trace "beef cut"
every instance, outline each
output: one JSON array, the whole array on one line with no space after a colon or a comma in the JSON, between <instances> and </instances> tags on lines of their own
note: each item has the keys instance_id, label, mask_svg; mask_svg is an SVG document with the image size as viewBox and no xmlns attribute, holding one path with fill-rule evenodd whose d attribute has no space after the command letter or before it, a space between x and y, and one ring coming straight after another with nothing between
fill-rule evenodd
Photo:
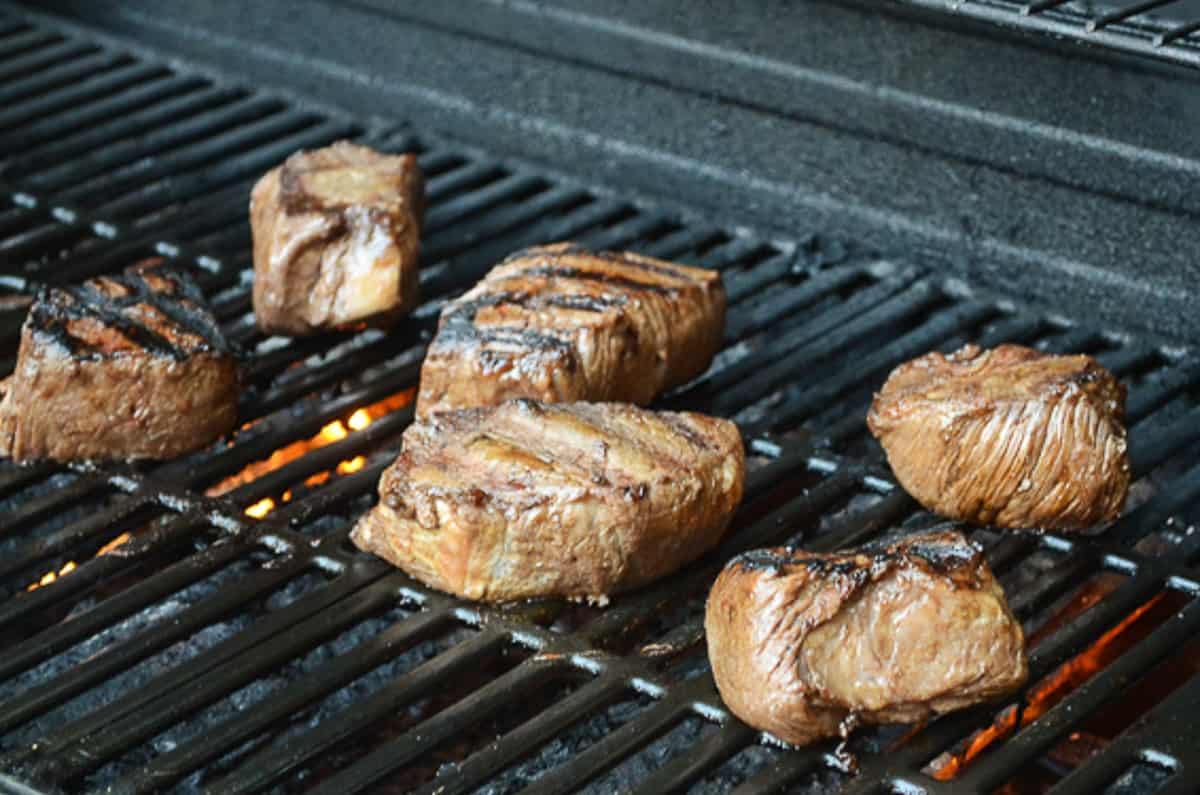
<instances>
[{"instance_id":1,"label":"beef cut","mask_svg":"<svg viewBox=\"0 0 1200 795\"><path fill-rule=\"evenodd\" d=\"M45 287L36 297L22 330L15 372L0 385L0 450L15 460L50 459L167 459L203 446L234 429L237 420L238 374L236 359L196 286L180 273L146 267L92 280L77 286Z\"/></svg>"},{"instance_id":2,"label":"beef cut","mask_svg":"<svg viewBox=\"0 0 1200 795\"><path fill-rule=\"evenodd\" d=\"M1023 633L978 547L953 530L940 529L884 545L869 546L844 554L815 554L780 548L751 551L732 560L717 579L708 599L705 624L709 655L716 683L724 702L742 721L797 746L840 735L857 723L915 722L1012 692L1027 679Z\"/></svg>"},{"instance_id":3,"label":"beef cut","mask_svg":"<svg viewBox=\"0 0 1200 795\"><path fill-rule=\"evenodd\" d=\"M419 416L445 410L497 404L511 398L525 397L546 402L619 401L645 405L661 392L689 381L706 370L722 341L726 300L719 273L623 252L593 252L567 242L518 251L492 270L480 284L443 309L438 332L423 363L417 412Z\"/></svg>"},{"instance_id":4,"label":"beef cut","mask_svg":"<svg viewBox=\"0 0 1200 795\"><path fill-rule=\"evenodd\" d=\"M343 141L319 150L297 152L258 181L251 194L250 210L254 257L253 303L258 326L269 333L301 335L363 324L389 326L418 303L418 247L423 208L423 179L414 155L388 155Z\"/></svg>"},{"instance_id":5,"label":"beef cut","mask_svg":"<svg viewBox=\"0 0 1200 795\"><path fill-rule=\"evenodd\" d=\"M378 505L362 518L352 533L353 542L436 588L473 599L502 600L551 595L599 599L649 583L701 555L721 538L743 493L744 453L738 427L727 421L691 413L653 412L622 404L542 404L521 398L498 406L441 413L411 425L404 433L402 453L380 479Z\"/></svg>"},{"instance_id":6,"label":"beef cut","mask_svg":"<svg viewBox=\"0 0 1200 795\"><path fill-rule=\"evenodd\" d=\"M1118 518L1131 480L1123 418L1126 392L1123 386L1091 357L1084 355L1051 355L1017 345L1003 345L987 352L969 344L949 356L933 352L895 368L876 397L867 421L871 431L882 443L893 471L904 488L926 508L953 519L1002 527L1077 529Z\"/></svg>"}]
</instances>

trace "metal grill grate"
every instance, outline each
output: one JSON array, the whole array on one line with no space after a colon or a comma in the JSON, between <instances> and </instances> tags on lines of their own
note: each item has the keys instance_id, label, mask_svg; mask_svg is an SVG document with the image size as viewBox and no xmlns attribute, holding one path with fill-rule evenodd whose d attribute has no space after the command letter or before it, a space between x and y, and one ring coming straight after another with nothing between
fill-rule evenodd
<instances>
[{"instance_id":1,"label":"metal grill grate","mask_svg":"<svg viewBox=\"0 0 1200 795\"><path fill-rule=\"evenodd\" d=\"M1190 792L1198 782L1195 655L1200 537L1172 519L1193 516L1199 493L1200 361L1190 349L1042 317L907 264L817 237L775 242L520 163L503 160L380 120L362 122L103 47L32 18L0 17L0 188L2 367L11 370L25 297L39 281L74 281L159 254L196 273L228 335L249 353L242 428L231 442L161 466L65 467L0 465L0 766L0 790L151 792L565 792L579 789L767 793L806 782L842 792L987 792L1031 775L1056 792L1092 792L1116 780L1147 782L1145 791ZM746 500L727 543L693 567L602 609L547 601L503 607L469 605L429 591L347 544L349 525L366 507L408 421L422 351L442 300L466 288L503 254L526 244L564 238L645 252L723 270L732 306L725 350L710 373L664 401L738 418L753 453ZM972 760L952 782L931 778L929 764L1005 714L993 704L946 717L910 737L894 727L862 731L850 745L862 768L848 775L830 747L780 750L724 712L707 670L702 639L703 597L721 563L738 550L789 540L833 550L925 518L890 478L862 423L871 390L895 363L931 348L950 349L969 339L1092 352L1131 384L1130 418L1138 495L1124 520L1095 540L976 532L1035 642L1028 695L1125 630L1138 641L1109 653L1037 717ZM250 180L293 150L345 136L420 156L431 198L421 272L426 303L401 330L290 340L262 337L250 316L246 198ZM1183 664L1159 699L1140 698L1104 732L1092 724ZM1077 735L1100 738L1087 756L1069 756Z\"/></svg>"},{"instance_id":2,"label":"metal grill grate","mask_svg":"<svg viewBox=\"0 0 1200 795\"><path fill-rule=\"evenodd\" d=\"M1023 30L1036 32L1195 67L1200 65L1200 6L1193 0L1144 0L1140 2L1082 2L1078 0L1037 0L1033 2L1020 2L1016 0L964 0L957 2L942 0L901 0L906 3L938 11L957 14Z\"/></svg>"}]
</instances>

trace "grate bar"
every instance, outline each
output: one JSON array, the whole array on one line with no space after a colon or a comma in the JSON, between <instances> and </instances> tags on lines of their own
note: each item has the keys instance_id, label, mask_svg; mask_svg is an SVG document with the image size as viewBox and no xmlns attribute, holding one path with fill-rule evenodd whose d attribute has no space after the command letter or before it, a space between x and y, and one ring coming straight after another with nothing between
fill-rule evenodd
<instances>
[{"instance_id":1,"label":"grate bar","mask_svg":"<svg viewBox=\"0 0 1200 795\"><path fill-rule=\"evenodd\" d=\"M855 345L873 336L883 336L886 329L929 309L940 300L940 296L927 284L917 283L888 300L855 317L800 346L781 353L771 365L758 368L754 373L741 378L734 384L727 385L713 403L717 413L733 413L752 404L782 384L794 379L802 361L804 368L814 369ZM790 334L784 344L792 342Z\"/></svg>"},{"instance_id":2,"label":"grate bar","mask_svg":"<svg viewBox=\"0 0 1200 795\"><path fill-rule=\"evenodd\" d=\"M658 702L616 730L580 752L569 762L551 770L521 791L521 795L545 795L573 792L605 771L615 766L632 753L647 746L678 723L690 710L690 704L711 684L688 680L677 686L670 698Z\"/></svg>"},{"instance_id":3,"label":"grate bar","mask_svg":"<svg viewBox=\"0 0 1200 795\"><path fill-rule=\"evenodd\" d=\"M1050 791L1051 795L1075 792L1100 792L1130 766L1152 754L1158 760L1174 751L1176 766L1183 758L1189 758L1182 768L1186 772L1194 762L1195 746L1188 737L1190 724L1200 711L1200 677L1193 677L1164 702L1154 708L1094 756L1071 772ZM1177 770L1176 777L1183 778Z\"/></svg>"},{"instance_id":4,"label":"grate bar","mask_svg":"<svg viewBox=\"0 0 1200 795\"><path fill-rule=\"evenodd\" d=\"M355 705L354 712L343 720L326 722L299 736L290 738L285 745L272 745L248 757L231 773L213 784L214 791L235 795L257 791L275 781L317 754L354 735L445 681L469 669L497 652L507 640L503 633L484 631L426 662L375 692L367 699Z\"/></svg>"},{"instance_id":5,"label":"grate bar","mask_svg":"<svg viewBox=\"0 0 1200 795\"><path fill-rule=\"evenodd\" d=\"M990 791L1052 745L1063 734L1112 697L1121 682L1132 682L1179 648L1179 638L1192 638L1200 628L1200 603L1192 602L1128 651L1069 694L1036 722L1020 730L1018 734L973 763L956 783L982 791Z\"/></svg>"},{"instance_id":6,"label":"grate bar","mask_svg":"<svg viewBox=\"0 0 1200 795\"><path fill-rule=\"evenodd\" d=\"M400 737L382 745L354 764L325 781L313 790L313 795L339 795L363 791L412 760L498 710L532 693L537 688L550 683L556 674L562 674L565 667L556 660L536 655L438 714L435 720L426 721Z\"/></svg>"},{"instance_id":7,"label":"grate bar","mask_svg":"<svg viewBox=\"0 0 1200 795\"><path fill-rule=\"evenodd\" d=\"M55 198L64 201L72 201L81 197L104 194L110 185L113 191L121 189L123 178L139 169L149 169L153 163L162 163L161 157L174 150L205 140L223 131L281 114L284 110L279 103L261 98L247 98L237 91L224 91L205 96L205 101L191 113L183 108L175 124L118 140L110 139L81 158L66 161L51 169L32 173L26 179L28 184L38 190L62 193Z\"/></svg>"},{"instance_id":8,"label":"grate bar","mask_svg":"<svg viewBox=\"0 0 1200 795\"><path fill-rule=\"evenodd\" d=\"M6 732L124 670L229 613L236 605L214 601L198 605L179 620L164 626L156 626L74 668L71 673L24 691L21 696L6 703L0 718L0 731ZM35 638L29 650L5 659L5 671L23 670L69 648L124 617L132 615L152 602L223 568L235 559L237 550L214 546L215 553L172 568L172 575L153 583L154 587L135 587L109 600L102 608L82 615L85 626L73 627L70 623L58 625L54 630L70 630L66 632L51 631ZM243 584L233 592L251 599L278 585L285 577L274 573L269 577ZM40 743L43 752L51 742Z\"/></svg>"},{"instance_id":9,"label":"grate bar","mask_svg":"<svg viewBox=\"0 0 1200 795\"><path fill-rule=\"evenodd\" d=\"M463 763L451 767L417 792L421 795L449 795L468 792L485 782L488 778L534 749L552 740L584 716L615 699L626 687L620 679L610 676L602 676L594 679L541 713L505 735L495 743L469 757Z\"/></svg>"},{"instance_id":10,"label":"grate bar","mask_svg":"<svg viewBox=\"0 0 1200 795\"><path fill-rule=\"evenodd\" d=\"M348 684L445 627L450 619L443 611L419 613L403 620L338 657L303 681L256 706L253 711L229 720L208 734L205 743L185 745L160 756L140 770L120 782L114 789L121 792L144 793L157 791L262 733Z\"/></svg>"},{"instance_id":11,"label":"grate bar","mask_svg":"<svg viewBox=\"0 0 1200 795\"><path fill-rule=\"evenodd\" d=\"M788 396L780 405L772 407L770 417L747 426L753 436L767 429L795 423L811 412L828 404L849 389L893 368L898 363L925 352L962 328L979 323L995 312L995 308L975 302L966 302L939 314L922 326L905 334L855 363L854 368L839 375L829 377L810 388Z\"/></svg>"},{"instance_id":12,"label":"grate bar","mask_svg":"<svg viewBox=\"0 0 1200 795\"><path fill-rule=\"evenodd\" d=\"M138 130L142 131L187 115L194 104L233 91L228 89L203 90L207 84L203 80L170 75L147 81L141 85L96 102L88 103L1 136L0 140L11 156L20 154L20 159L11 159L5 172L9 179L19 179L124 137Z\"/></svg>"},{"instance_id":13,"label":"grate bar","mask_svg":"<svg viewBox=\"0 0 1200 795\"><path fill-rule=\"evenodd\" d=\"M314 601L322 606L319 612L311 612L312 605L303 605L300 617L306 619L272 640L221 662L224 673L221 677L207 677L188 687L182 693L166 691L167 699L123 713L100 731L80 738L60 756L55 765L55 774L71 776L97 768L103 761L116 757L139 742L154 736L188 715L216 702L305 651L315 647L376 612L394 600L387 588L368 588L339 599L334 595L320 597Z\"/></svg>"},{"instance_id":14,"label":"grate bar","mask_svg":"<svg viewBox=\"0 0 1200 795\"><path fill-rule=\"evenodd\" d=\"M672 792L684 792L689 784L709 770L718 766L755 740L757 732L739 721L729 721L716 733L669 762L639 783L635 791L649 795Z\"/></svg>"}]
</instances>

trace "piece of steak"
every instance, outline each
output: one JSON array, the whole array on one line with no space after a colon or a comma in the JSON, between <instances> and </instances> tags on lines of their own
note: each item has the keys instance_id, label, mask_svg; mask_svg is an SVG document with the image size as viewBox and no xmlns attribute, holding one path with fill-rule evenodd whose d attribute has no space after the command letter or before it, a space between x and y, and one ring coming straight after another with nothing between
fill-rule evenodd
<instances>
[{"instance_id":1,"label":"piece of steak","mask_svg":"<svg viewBox=\"0 0 1200 795\"><path fill-rule=\"evenodd\" d=\"M388 155L343 141L322 149L296 152L281 165L265 174L252 189L250 208L255 270L253 301L257 323L265 332L302 335L364 323L381 326L391 325L418 303L418 250L424 198L423 179L414 155Z\"/></svg>"},{"instance_id":2,"label":"piece of steak","mask_svg":"<svg viewBox=\"0 0 1200 795\"><path fill-rule=\"evenodd\" d=\"M725 703L743 721L797 746L842 734L856 723L915 722L1015 691L1028 677L1023 633L978 547L956 532L940 530L844 554L815 554L779 548L752 551L733 559L719 576L708 598L705 623L709 655L716 683Z\"/></svg>"},{"instance_id":3,"label":"piece of steak","mask_svg":"<svg viewBox=\"0 0 1200 795\"><path fill-rule=\"evenodd\" d=\"M933 352L895 368L876 397L867 421L871 431L882 443L893 471L904 488L925 507L950 518L1002 527L1077 529L1118 518L1131 480L1123 423L1125 388L1106 370L1087 355L1050 355L1017 345L1003 345L987 352L970 344L948 356Z\"/></svg>"},{"instance_id":4,"label":"piece of steak","mask_svg":"<svg viewBox=\"0 0 1200 795\"><path fill-rule=\"evenodd\" d=\"M744 453L738 428L728 421L690 413L653 412L622 404L542 404L522 399L492 407L441 413L414 424L404 432L403 451L380 479L380 503L362 518L352 533L353 542L436 588L473 599L502 600L551 595L598 598L634 588L672 572L712 547L722 536L743 493Z\"/></svg>"},{"instance_id":5,"label":"piece of steak","mask_svg":"<svg viewBox=\"0 0 1200 795\"><path fill-rule=\"evenodd\" d=\"M46 287L36 297L23 328L14 373L0 385L0 451L16 460L53 459L166 459L202 447L235 428L239 387L237 362L198 289L184 275L163 269L142 268L91 280L78 286Z\"/></svg>"},{"instance_id":6,"label":"piece of steak","mask_svg":"<svg viewBox=\"0 0 1200 795\"><path fill-rule=\"evenodd\" d=\"M445 410L497 404L521 396L546 402L619 401L645 405L665 390L683 384L704 372L721 346L726 298L718 272L675 264L631 253L590 251L568 242L518 251L488 273L478 285L443 309L438 331L422 367L417 416Z\"/></svg>"}]
</instances>

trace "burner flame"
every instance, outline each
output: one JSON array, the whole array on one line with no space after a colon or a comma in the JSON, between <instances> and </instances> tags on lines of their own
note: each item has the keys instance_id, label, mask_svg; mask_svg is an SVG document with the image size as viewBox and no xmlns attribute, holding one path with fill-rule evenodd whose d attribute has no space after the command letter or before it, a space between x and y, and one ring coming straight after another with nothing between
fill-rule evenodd
<instances>
[{"instance_id":1,"label":"burner flame","mask_svg":"<svg viewBox=\"0 0 1200 795\"><path fill-rule=\"evenodd\" d=\"M351 432L358 432L367 428L377 419L410 403L414 395L414 389L406 391L356 410L347 417L329 422L313 437L290 444L277 450L268 458L251 464L207 491L208 496L218 496L281 468L311 451L346 439ZM348 475L363 469L366 463L366 456L359 455L338 463L334 469L318 472L305 479L304 485L312 487L325 483L333 474ZM256 519L264 518L281 504L289 501L293 493L289 490L275 498L264 498L246 508L245 514Z\"/></svg>"},{"instance_id":2,"label":"burner flame","mask_svg":"<svg viewBox=\"0 0 1200 795\"><path fill-rule=\"evenodd\" d=\"M1164 591L1137 608L1080 654L1062 665L1049 676L1031 689L1021 710L1014 706L1006 708L990 726L973 735L964 749L951 755L943 755L931 764L930 774L939 781L947 781L955 778L980 754L994 743L1006 738L1016 730L1039 718L1124 651L1129 642L1135 642L1154 627L1144 628L1142 632L1134 633L1129 631L1141 618L1166 596ZM1083 612L1078 606L1088 607L1107 594L1090 589L1063 610L1073 617ZM1052 619L1050 623L1056 625L1060 623ZM1115 584L1107 590L1115 590ZM1034 638L1044 635L1040 632Z\"/></svg>"}]
</instances>

